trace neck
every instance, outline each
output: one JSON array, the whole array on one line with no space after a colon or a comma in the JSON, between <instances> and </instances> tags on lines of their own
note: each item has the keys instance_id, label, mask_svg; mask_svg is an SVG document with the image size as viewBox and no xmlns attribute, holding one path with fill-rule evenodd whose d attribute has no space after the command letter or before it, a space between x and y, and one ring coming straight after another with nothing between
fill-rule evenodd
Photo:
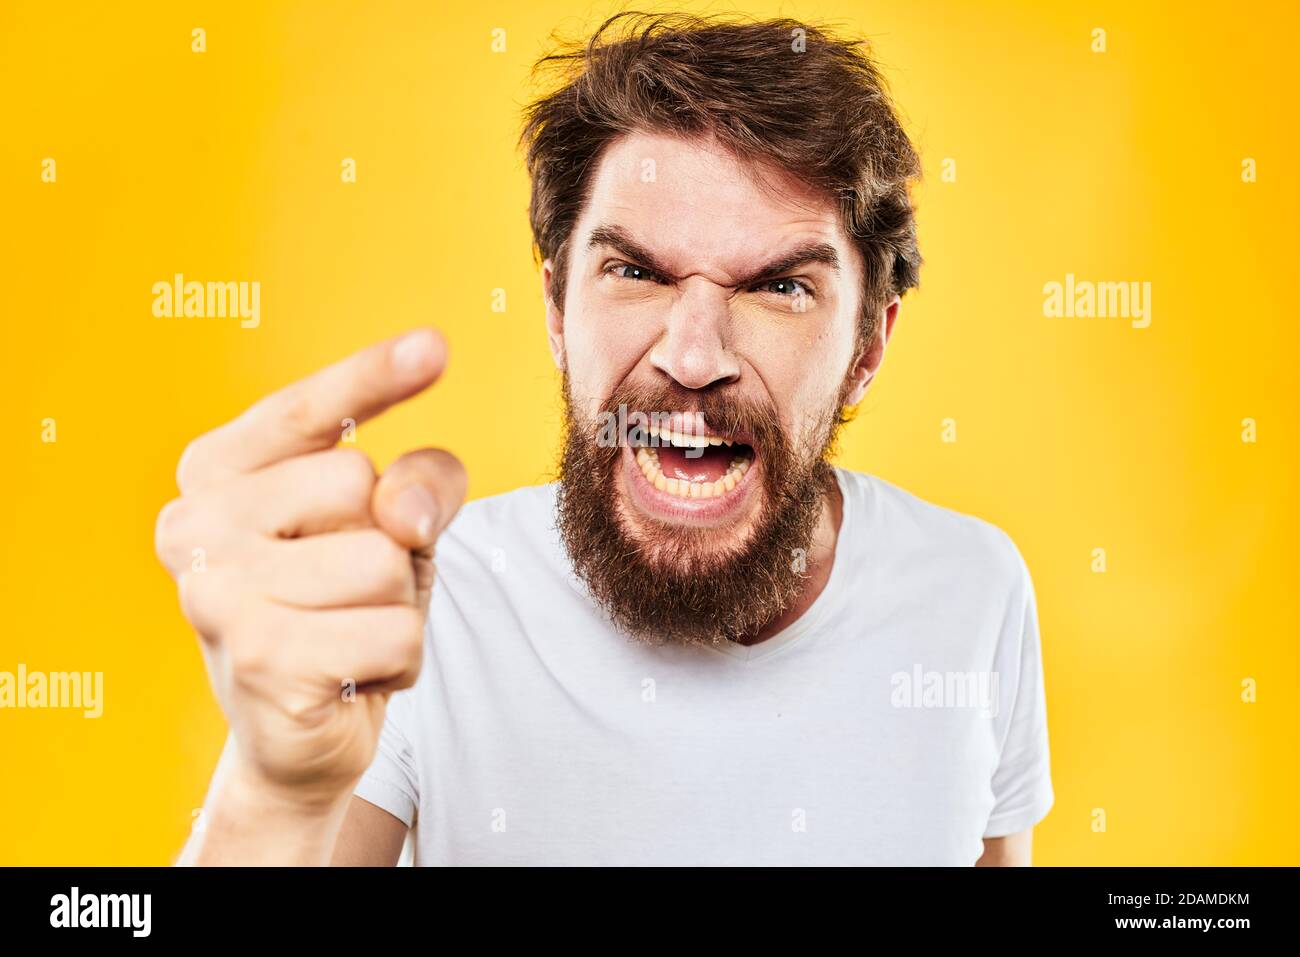
<instances>
[{"instance_id":1,"label":"neck","mask_svg":"<svg viewBox=\"0 0 1300 957\"><path fill-rule=\"evenodd\" d=\"M780 615L770 621L754 634L737 641L741 645L750 646L758 644L776 635L799 619L811 606L826 587L833 565L837 541L843 515L843 501L838 481L832 480L823 496L821 512L815 529L807 558L807 572L803 587L793 603Z\"/></svg>"}]
</instances>

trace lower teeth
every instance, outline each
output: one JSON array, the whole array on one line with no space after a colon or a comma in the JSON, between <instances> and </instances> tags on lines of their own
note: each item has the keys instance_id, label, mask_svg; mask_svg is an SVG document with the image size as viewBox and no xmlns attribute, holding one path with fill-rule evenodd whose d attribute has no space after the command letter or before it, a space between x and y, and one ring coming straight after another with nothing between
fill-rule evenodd
<instances>
[{"instance_id":1,"label":"lower teeth","mask_svg":"<svg viewBox=\"0 0 1300 957\"><path fill-rule=\"evenodd\" d=\"M732 491L750 467L752 461L748 457L738 456L731 461L728 471L719 479L714 482L693 482L664 476L660 467L657 451L651 448L638 448L636 452L636 461L647 481L657 489L684 498L705 498L718 497Z\"/></svg>"}]
</instances>

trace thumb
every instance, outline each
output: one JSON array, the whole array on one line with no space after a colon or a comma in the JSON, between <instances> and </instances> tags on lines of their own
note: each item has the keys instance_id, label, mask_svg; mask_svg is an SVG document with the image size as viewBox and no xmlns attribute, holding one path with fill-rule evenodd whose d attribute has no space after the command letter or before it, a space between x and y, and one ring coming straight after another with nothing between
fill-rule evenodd
<instances>
[{"instance_id":1,"label":"thumb","mask_svg":"<svg viewBox=\"0 0 1300 957\"><path fill-rule=\"evenodd\" d=\"M418 606L422 611L426 608L433 579L432 557L435 542L453 518L464 500L467 487L467 475L464 467L456 457L441 449L424 449L408 453L397 460L379 477L372 494L371 511L376 525L397 542L413 552L418 590Z\"/></svg>"}]
</instances>

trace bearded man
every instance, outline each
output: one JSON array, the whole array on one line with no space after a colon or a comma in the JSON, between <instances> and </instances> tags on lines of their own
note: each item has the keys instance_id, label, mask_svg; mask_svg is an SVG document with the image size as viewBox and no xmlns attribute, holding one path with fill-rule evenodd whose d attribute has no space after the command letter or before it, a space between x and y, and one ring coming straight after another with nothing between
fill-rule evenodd
<instances>
[{"instance_id":1,"label":"bearded man","mask_svg":"<svg viewBox=\"0 0 1300 957\"><path fill-rule=\"evenodd\" d=\"M921 167L875 65L861 45L801 23L626 14L611 19L586 43L541 61L558 80L526 113L523 132L550 350L561 376L566 421L558 481L461 506L467 479L458 461L440 449L410 452L379 477L361 453L335 447L340 421L360 421L431 385L446 362L441 336L427 329L375 346L278 393L190 445L177 469L182 495L159 515L158 553L175 575L232 730L185 862L395 864L409 836L416 864L1028 864L1031 830L1053 804L1035 595L1019 551L996 527L924 502L879 479L830 465L836 435L879 372L905 293L917 284L921 262L909 189ZM186 571L199 542L209 557L205 575Z\"/></svg>"}]
</instances>

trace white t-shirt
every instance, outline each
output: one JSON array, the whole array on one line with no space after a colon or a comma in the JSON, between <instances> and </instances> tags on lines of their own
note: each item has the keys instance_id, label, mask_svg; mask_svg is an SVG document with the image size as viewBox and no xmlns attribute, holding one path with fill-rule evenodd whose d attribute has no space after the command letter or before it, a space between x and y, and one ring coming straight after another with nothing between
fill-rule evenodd
<instances>
[{"instance_id":1,"label":"white t-shirt","mask_svg":"<svg viewBox=\"0 0 1300 957\"><path fill-rule=\"evenodd\" d=\"M1016 833L1041 821L1053 803L1039 637L1032 581L1012 540L990 524L924 502L876 477L836 470L845 505L830 581L811 607L786 630L755 646L688 647L646 645L616 631L573 574L554 527L555 486L529 487L467 505L440 540L423 669L416 685L392 696L376 759L354 792L413 827L415 865L971 865L982 854L982 838Z\"/></svg>"}]
</instances>

